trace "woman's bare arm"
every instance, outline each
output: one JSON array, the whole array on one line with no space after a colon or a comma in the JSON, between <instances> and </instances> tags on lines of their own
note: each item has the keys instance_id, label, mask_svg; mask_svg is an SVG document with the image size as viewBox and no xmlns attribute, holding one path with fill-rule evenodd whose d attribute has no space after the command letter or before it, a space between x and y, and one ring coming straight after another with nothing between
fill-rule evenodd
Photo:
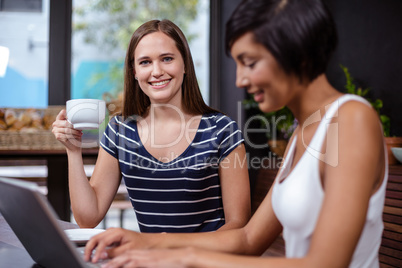
<instances>
[{"instance_id":1,"label":"woman's bare arm","mask_svg":"<svg viewBox=\"0 0 402 268\"><path fill-rule=\"evenodd\" d=\"M100 148L93 174L89 181L86 177L82 162L82 154L68 153L69 173L69 186L72 209L74 217L78 224L82 228L94 228L100 223L106 214L114 198L120 183L121 178L117 159L116 159L109 154L102 148Z\"/></svg>"},{"instance_id":2,"label":"woman's bare arm","mask_svg":"<svg viewBox=\"0 0 402 268\"><path fill-rule=\"evenodd\" d=\"M250 185L248 173L248 168L245 149L244 145L240 145L229 154L220 164L219 169L219 173L222 192L222 198L225 217L225 224L218 231L244 227L249 220L251 215Z\"/></svg>"},{"instance_id":3,"label":"woman's bare arm","mask_svg":"<svg viewBox=\"0 0 402 268\"><path fill-rule=\"evenodd\" d=\"M117 159L116 159L100 148L94 172L89 181L86 175L84 169L81 146L81 138L82 132L73 128L72 124L67 121L65 110L62 110L57 117L52 130L56 138L65 145L68 157L69 187L71 203L74 216L80 227L95 227L103 218L108 210L115 195L120 182L120 172Z\"/></svg>"}]
</instances>

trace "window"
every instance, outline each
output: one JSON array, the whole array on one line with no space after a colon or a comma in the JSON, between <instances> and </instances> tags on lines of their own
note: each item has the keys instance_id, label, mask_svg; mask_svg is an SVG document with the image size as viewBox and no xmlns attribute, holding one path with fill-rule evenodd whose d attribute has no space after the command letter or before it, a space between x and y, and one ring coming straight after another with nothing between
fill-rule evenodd
<instances>
[{"instance_id":1,"label":"window","mask_svg":"<svg viewBox=\"0 0 402 268\"><path fill-rule=\"evenodd\" d=\"M42 0L0 0L0 11L15 12L42 12Z\"/></svg>"},{"instance_id":2,"label":"window","mask_svg":"<svg viewBox=\"0 0 402 268\"><path fill-rule=\"evenodd\" d=\"M123 69L125 54L131 36L135 29L143 23L151 19L160 18L158 19L168 18L178 25L183 31L188 39L195 65L196 72L204 99L207 103L209 99L209 74L208 70L209 64L209 0L180 1L176 0L136 0L101 0L97 1L81 0L74 0L72 22L73 26L72 45L71 84L71 98L106 98L117 98L123 89Z\"/></svg>"},{"instance_id":3,"label":"window","mask_svg":"<svg viewBox=\"0 0 402 268\"><path fill-rule=\"evenodd\" d=\"M49 0L39 1L7 1L1 0L0 25L0 50L3 55L8 55L8 58L0 56L0 67L3 71L0 72L0 107L14 107L23 108L30 107L43 108L47 106L48 102L48 43L49 21ZM36 11L40 6L40 12L27 13L24 11Z\"/></svg>"},{"instance_id":4,"label":"window","mask_svg":"<svg viewBox=\"0 0 402 268\"><path fill-rule=\"evenodd\" d=\"M60 105L68 98L102 98L105 92L113 98L117 97L122 90L123 80L123 64L127 45L132 33L138 26L149 19L160 18L168 18L175 22L185 33L189 41L201 90L205 100L209 101L209 0L190 0L186 1L178 0L100 0L96 1L86 0L73 0L72 25L71 82L71 91L66 95L69 85L65 82L60 82L68 87L65 92L59 84L52 86L51 94L56 94L55 101L49 94L49 20L50 0L0 0L0 79L0 107L33 108L47 108L48 103ZM53 48L52 52L53 58L69 54L69 48L60 46L58 42ZM70 14L66 5L63 1L52 4L66 8L66 14L55 19L66 20ZM63 31L69 30L58 27L57 32L57 40L63 39ZM54 65L51 70L57 69L59 74L65 74L64 70ZM58 25L65 21L54 21ZM63 81L62 77L56 81ZM2 55L8 55L8 59Z\"/></svg>"}]
</instances>

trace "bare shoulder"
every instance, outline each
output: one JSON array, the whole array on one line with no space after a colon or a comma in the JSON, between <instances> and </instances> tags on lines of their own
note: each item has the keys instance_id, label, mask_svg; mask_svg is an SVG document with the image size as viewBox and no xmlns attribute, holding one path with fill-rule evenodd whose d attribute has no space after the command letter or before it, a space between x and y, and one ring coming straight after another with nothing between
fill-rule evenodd
<instances>
[{"instance_id":1,"label":"bare shoulder","mask_svg":"<svg viewBox=\"0 0 402 268\"><path fill-rule=\"evenodd\" d=\"M340 106L337 119L341 127L346 127L350 131L356 132L356 134L361 133L373 132L381 132L381 126L378 114L372 107L364 103L357 101L350 101Z\"/></svg>"},{"instance_id":2,"label":"bare shoulder","mask_svg":"<svg viewBox=\"0 0 402 268\"><path fill-rule=\"evenodd\" d=\"M348 161L352 161L356 165L358 161L362 161L362 165L367 165L369 162L375 165L383 161L383 152L384 148L383 137L383 133L379 117L376 111L370 106L364 103L357 101L351 101L344 104L339 108L337 120L338 120L338 139L340 148L342 148L339 154L345 154L341 157Z\"/></svg>"}]
</instances>

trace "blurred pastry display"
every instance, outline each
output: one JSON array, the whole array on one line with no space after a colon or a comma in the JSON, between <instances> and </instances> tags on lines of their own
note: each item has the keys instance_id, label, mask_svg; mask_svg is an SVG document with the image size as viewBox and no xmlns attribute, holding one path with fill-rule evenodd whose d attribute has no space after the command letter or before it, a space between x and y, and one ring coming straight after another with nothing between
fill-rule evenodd
<instances>
[{"instance_id":1,"label":"blurred pastry display","mask_svg":"<svg viewBox=\"0 0 402 268\"><path fill-rule=\"evenodd\" d=\"M57 141L51 131L52 125L55 120L57 115L65 106L50 106L45 109L39 109L29 108L25 109L17 108L0 108L0 150L40 150L63 149L62 144Z\"/></svg>"},{"instance_id":2,"label":"blurred pastry display","mask_svg":"<svg viewBox=\"0 0 402 268\"><path fill-rule=\"evenodd\" d=\"M4 113L4 119L6 124L8 128L13 126L16 121L17 121L17 117L16 112L12 109L6 109Z\"/></svg>"},{"instance_id":3,"label":"blurred pastry display","mask_svg":"<svg viewBox=\"0 0 402 268\"><path fill-rule=\"evenodd\" d=\"M6 130L7 129L7 125L4 120L5 119L0 119L0 130Z\"/></svg>"},{"instance_id":4,"label":"blurred pastry display","mask_svg":"<svg viewBox=\"0 0 402 268\"><path fill-rule=\"evenodd\" d=\"M33 130L47 130L51 128L51 125L55 120L56 115L52 114L46 113L45 109L32 109L34 108L24 109L2 108L0 110L0 130L12 131Z\"/></svg>"}]
</instances>

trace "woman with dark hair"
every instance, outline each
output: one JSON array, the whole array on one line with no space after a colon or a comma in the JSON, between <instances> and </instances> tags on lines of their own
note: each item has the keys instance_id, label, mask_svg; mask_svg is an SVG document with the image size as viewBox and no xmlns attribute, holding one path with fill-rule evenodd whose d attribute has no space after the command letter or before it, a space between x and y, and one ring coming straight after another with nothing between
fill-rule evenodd
<instances>
[{"instance_id":1,"label":"woman with dark hair","mask_svg":"<svg viewBox=\"0 0 402 268\"><path fill-rule=\"evenodd\" d=\"M250 193L247 166L244 161L246 156L243 137L235 122L225 115L209 107L204 103L198 85L190 50L185 37L179 28L169 20L152 20L139 27L133 34L127 52L125 64L123 115L113 117L108 124L101 140L98 158L92 177L88 182L84 172L81 150L70 138L81 139L81 132L72 128L66 117L65 110L61 111L53 125L54 135L66 146L69 162L69 183L71 203L74 216L80 227L95 227L105 217L123 177L142 232L202 232L237 228L245 225L250 217Z\"/></svg>"},{"instance_id":2,"label":"woman with dark hair","mask_svg":"<svg viewBox=\"0 0 402 268\"><path fill-rule=\"evenodd\" d=\"M204 234L182 234L144 235L120 229L109 230L91 239L87 244L86 259L96 247L94 262L102 255L116 257L104 267L317 267L379 267L378 253L383 229L382 215L388 172L382 128L376 113L369 103L360 97L340 93L329 84L325 74L326 66L337 41L335 28L331 15L320 0L244 0L236 9L227 24L226 46L237 65L236 85L254 96L262 111L269 112L287 106L298 120L299 125L291 138L280 169L273 185L262 204L245 227L233 230ZM270 246L281 232L286 243L286 258L267 258L253 257L249 255L260 255ZM104 249L114 243L118 245L108 250Z\"/></svg>"}]
</instances>

